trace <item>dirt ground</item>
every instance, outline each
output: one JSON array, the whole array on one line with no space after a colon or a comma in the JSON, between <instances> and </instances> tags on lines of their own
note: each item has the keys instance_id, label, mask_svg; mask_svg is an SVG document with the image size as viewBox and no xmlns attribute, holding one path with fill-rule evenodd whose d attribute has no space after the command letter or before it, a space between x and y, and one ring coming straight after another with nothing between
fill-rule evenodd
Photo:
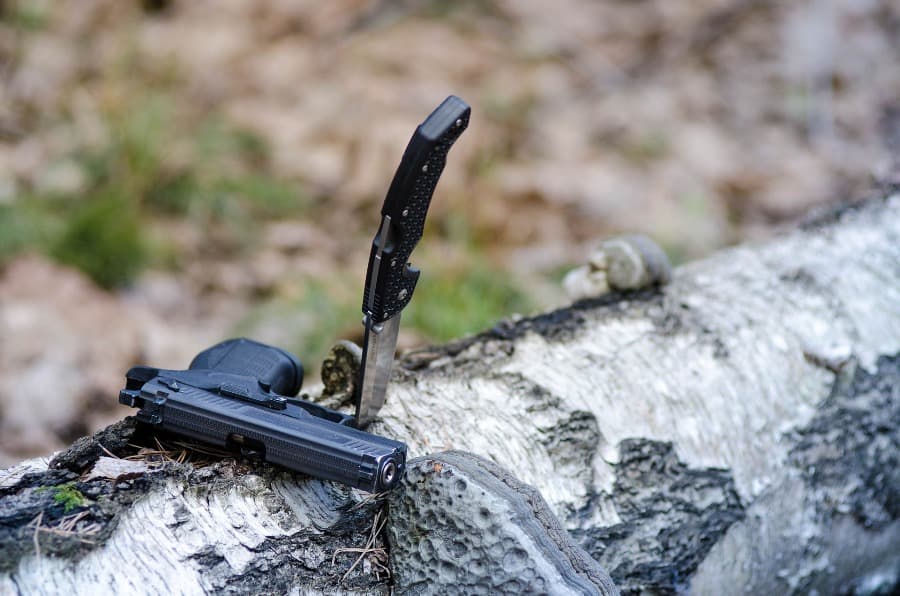
<instances>
[{"instance_id":1,"label":"dirt ground","mask_svg":"<svg viewBox=\"0 0 900 596\"><path fill-rule=\"evenodd\" d=\"M323 352L339 336L357 338L362 276L381 201L412 130L446 95L454 92L473 106L470 127L451 152L416 259L424 274L401 341L406 346L477 331L499 317L563 302L558 279L602 237L625 232L646 232L678 263L737 242L760 239L816 206L860 196L893 167L886 122L896 121L900 103L900 4L890 0L808 0L791 4L766 0L510 1L218 0L214 1L0 0L0 298L0 463L58 448L78 434L127 412L115 404L114 390L128 366L139 361L178 368L207 343L238 332L295 349L314 371ZM36 396L34 416L24 414L23 385ZM107 304L104 315L71 304ZM59 391L52 378L70 379L72 391ZM55 288L61 278L70 280L65 300ZM120 349L103 351L114 336Z\"/></svg>"}]
</instances>

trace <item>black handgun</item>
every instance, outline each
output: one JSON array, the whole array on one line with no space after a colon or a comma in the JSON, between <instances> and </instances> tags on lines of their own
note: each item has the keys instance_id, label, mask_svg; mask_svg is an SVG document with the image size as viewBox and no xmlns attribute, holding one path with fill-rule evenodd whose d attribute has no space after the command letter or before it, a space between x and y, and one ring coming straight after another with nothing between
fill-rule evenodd
<instances>
[{"instance_id":1,"label":"black handgun","mask_svg":"<svg viewBox=\"0 0 900 596\"><path fill-rule=\"evenodd\" d=\"M299 360L287 351L247 339L230 339L207 349L196 356L187 370L167 370L138 365L128 371L126 387L119 393L119 402L139 409L137 417L139 421L211 444L253 453L270 462L324 479L333 480L364 490L377 493L389 490L398 482L405 470L406 444L356 429L353 417L292 396L296 395L302 384L303 370Z\"/></svg>"}]
</instances>

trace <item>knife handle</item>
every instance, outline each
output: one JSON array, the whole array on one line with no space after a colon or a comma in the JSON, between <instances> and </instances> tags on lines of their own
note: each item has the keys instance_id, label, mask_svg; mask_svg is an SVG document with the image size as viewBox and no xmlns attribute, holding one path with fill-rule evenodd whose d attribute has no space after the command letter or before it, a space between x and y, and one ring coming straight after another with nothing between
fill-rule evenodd
<instances>
[{"instance_id":1,"label":"knife handle","mask_svg":"<svg viewBox=\"0 0 900 596\"><path fill-rule=\"evenodd\" d=\"M409 303L419 277L419 270L411 266L408 260L423 233L426 215L435 189L446 162L447 155L451 147L468 125L471 109L462 99L451 95L418 126L407 147L393 179L382 209L383 222L389 217L390 226L382 225L374 240L367 275L363 307L363 312L368 314L375 325L395 316ZM379 248L381 248L380 265L374 266ZM375 291L375 298L370 305L369 294ZM372 279L374 273L378 279Z\"/></svg>"}]
</instances>

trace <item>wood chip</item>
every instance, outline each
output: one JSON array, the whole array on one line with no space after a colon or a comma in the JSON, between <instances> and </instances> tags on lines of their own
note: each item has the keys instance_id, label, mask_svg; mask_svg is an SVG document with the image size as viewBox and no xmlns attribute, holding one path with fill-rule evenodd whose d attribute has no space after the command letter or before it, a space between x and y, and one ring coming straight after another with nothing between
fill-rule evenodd
<instances>
[{"instance_id":1,"label":"wood chip","mask_svg":"<svg viewBox=\"0 0 900 596\"><path fill-rule=\"evenodd\" d=\"M121 480L135 478L144 474L148 471L149 467L146 462L140 461L132 461L109 457L101 456L95 464L85 479L87 481L99 478L114 480Z\"/></svg>"}]
</instances>

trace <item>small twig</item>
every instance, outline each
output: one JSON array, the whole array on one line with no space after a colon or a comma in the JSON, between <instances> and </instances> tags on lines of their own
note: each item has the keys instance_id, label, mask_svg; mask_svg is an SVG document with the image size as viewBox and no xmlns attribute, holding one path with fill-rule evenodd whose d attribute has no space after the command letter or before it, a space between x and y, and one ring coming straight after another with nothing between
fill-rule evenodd
<instances>
[{"instance_id":1,"label":"small twig","mask_svg":"<svg viewBox=\"0 0 900 596\"><path fill-rule=\"evenodd\" d=\"M356 553L360 553L354 562L348 570L342 577L340 581L344 582L361 562L366 555L371 555L369 560L389 574L389 570L379 561L387 559L387 552L382 548L376 548L375 543L386 523L386 517L382 518L383 510L379 510L374 517L370 533L364 547L351 547L338 549L333 553L332 562L333 566L338 554L349 552ZM380 579L380 570L376 569L376 578Z\"/></svg>"},{"instance_id":2,"label":"small twig","mask_svg":"<svg viewBox=\"0 0 900 596\"><path fill-rule=\"evenodd\" d=\"M198 467L206 466L214 461L208 458L225 458L235 455L231 452L204 445L190 442L174 441L170 444L161 442L158 437L154 437L156 449L135 445L130 445L138 449L138 453L124 458L133 461L138 461L155 456L162 458L164 462L172 462L180 464L189 462Z\"/></svg>"},{"instance_id":3,"label":"small twig","mask_svg":"<svg viewBox=\"0 0 900 596\"><path fill-rule=\"evenodd\" d=\"M39 532L43 518L43 510L29 523L29 527L34 526L33 538L32 538L35 550L35 555L40 566L42 561L39 537Z\"/></svg>"},{"instance_id":4,"label":"small twig","mask_svg":"<svg viewBox=\"0 0 900 596\"><path fill-rule=\"evenodd\" d=\"M379 501L384 499L389 493L386 491L379 493L371 493L366 495L359 501L349 508L349 511L357 510L370 503Z\"/></svg>"},{"instance_id":5,"label":"small twig","mask_svg":"<svg viewBox=\"0 0 900 596\"><path fill-rule=\"evenodd\" d=\"M79 530L75 529L78 523L91 513L85 510L75 514L61 518L55 526L43 526L43 518L44 512L42 511L27 525L34 528L33 539L37 559L41 561L41 552L39 539L40 533L52 534L57 536L74 538L81 542L89 544L95 544L95 542L83 537L96 535L100 532L101 528L100 524L94 523L87 526Z\"/></svg>"},{"instance_id":6,"label":"small twig","mask_svg":"<svg viewBox=\"0 0 900 596\"><path fill-rule=\"evenodd\" d=\"M122 459L120 457L114 454L106 448L103 444L98 441L97 443L101 450L107 455L112 458L118 459Z\"/></svg>"},{"instance_id":7,"label":"small twig","mask_svg":"<svg viewBox=\"0 0 900 596\"><path fill-rule=\"evenodd\" d=\"M47 528L50 530L57 530L61 532L72 532L77 523L89 515L89 510L85 510L78 513L62 518L55 528ZM80 533L87 533L89 532L83 531Z\"/></svg>"},{"instance_id":8,"label":"small twig","mask_svg":"<svg viewBox=\"0 0 900 596\"><path fill-rule=\"evenodd\" d=\"M189 459L190 452L184 447L179 450L169 448L162 444L159 439L154 437L157 448L156 449L135 445L131 445L139 449L137 454L124 458L133 461L144 461L157 456L165 462L183 463ZM152 463L162 463L157 461Z\"/></svg>"},{"instance_id":9,"label":"small twig","mask_svg":"<svg viewBox=\"0 0 900 596\"><path fill-rule=\"evenodd\" d=\"M148 448L141 448L141 450L136 454L125 457L124 459L128 461L144 461L154 456L165 456L167 452L161 452L157 450L153 450ZM154 461L149 463L155 463Z\"/></svg>"},{"instance_id":10,"label":"small twig","mask_svg":"<svg viewBox=\"0 0 900 596\"><path fill-rule=\"evenodd\" d=\"M66 532L70 532L77 522L82 519L87 515L88 511L83 511L76 514L62 518L58 523L56 527L59 531Z\"/></svg>"},{"instance_id":11,"label":"small twig","mask_svg":"<svg viewBox=\"0 0 900 596\"><path fill-rule=\"evenodd\" d=\"M376 549L371 555L369 559L373 566L375 571L376 579L380 580L383 572L388 578L390 575L390 570L386 565L388 559L387 552L383 549Z\"/></svg>"},{"instance_id":12,"label":"small twig","mask_svg":"<svg viewBox=\"0 0 900 596\"><path fill-rule=\"evenodd\" d=\"M186 449L207 455L210 455L218 457L226 457L235 455L229 451L217 449L214 447L206 446L193 443L188 443L180 441L174 441L174 444Z\"/></svg>"}]
</instances>

